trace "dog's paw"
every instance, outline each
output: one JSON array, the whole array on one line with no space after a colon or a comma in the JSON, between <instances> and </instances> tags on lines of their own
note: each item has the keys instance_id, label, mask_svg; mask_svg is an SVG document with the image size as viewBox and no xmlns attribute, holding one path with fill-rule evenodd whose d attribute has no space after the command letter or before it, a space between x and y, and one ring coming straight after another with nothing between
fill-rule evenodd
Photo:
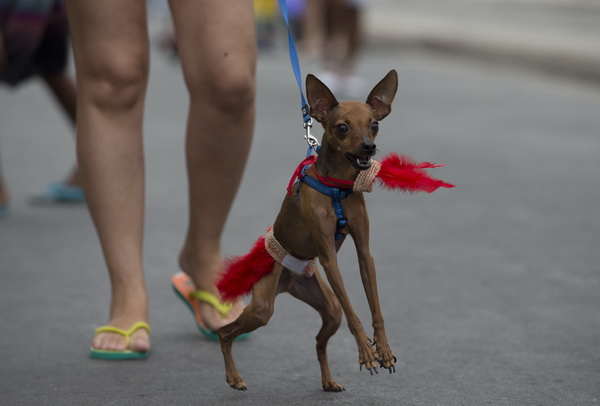
<instances>
[{"instance_id":1,"label":"dog's paw","mask_svg":"<svg viewBox=\"0 0 600 406\"><path fill-rule=\"evenodd\" d=\"M379 360L380 358L376 350L373 348L369 339L365 337L365 339L359 349L359 358L360 370L362 371L363 366L369 371L371 375L378 374L377 368L379 365Z\"/></svg>"},{"instance_id":2,"label":"dog's paw","mask_svg":"<svg viewBox=\"0 0 600 406\"><path fill-rule=\"evenodd\" d=\"M378 374L378 370L377 369L378 365L378 361L376 359L375 361L366 363L360 363L360 370L362 371L364 365L367 371L369 371L371 375Z\"/></svg>"},{"instance_id":3,"label":"dog's paw","mask_svg":"<svg viewBox=\"0 0 600 406\"><path fill-rule=\"evenodd\" d=\"M380 363L380 368L387 369L388 369L389 373L394 373L396 372L395 365L397 361L397 359L392 353L392 357L388 359L378 359L379 365Z\"/></svg>"},{"instance_id":4,"label":"dog's paw","mask_svg":"<svg viewBox=\"0 0 600 406\"><path fill-rule=\"evenodd\" d=\"M323 382L323 388L325 391L338 392L345 391L345 389L343 386L332 380L327 382Z\"/></svg>"},{"instance_id":5,"label":"dog's paw","mask_svg":"<svg viewBox=\"0 0 600 406\"><path fill-rule=\"evenodd\" d=\"M234 389L239 390L246 391L247 389L246 385L242 378L238 376L239 377L227 377L227 381L228 385Z\"/></svg>"},{"instance_id":6,"label":"dog's paw","mask_svg":"<svg viewBox=\"0 0 600 406\"><path fill-rule=\"evenodd\" d=\"M380 368L388 369L390 374L396 372L395 367L397 360L390 348L386 345L381 345L383 346L376 345L377 349L377 353L381 355L376 359L379 363Z\"/></svg>"},{"instance_id":7,"label":"dog's paw","mask_svg":"<svg viewBox=\"0 0 600 406\"><path fill-rule=\"evenodd\" d=\"M386 337L384 331L379 334L375 331L375 336L371 343L375 349L377 355L376 358L379 364L379 368L388 369L390 374L396 372L395 367L397 360L392 351L389 345Z\"/></svg>"},{"instance_id":8,"label":"dog's paw","mask_svg":"<svg viewBox=\"0 0 600 406\"><path fill-rule=\"evenodd\" d=\"M391 374L397 371L395 365L397 361L396 357L387 343L382 343L376 342L375 346L379 355L380 356L376 358L379 363L379 367L387 369Z\"/></svg>"}]
</instances>

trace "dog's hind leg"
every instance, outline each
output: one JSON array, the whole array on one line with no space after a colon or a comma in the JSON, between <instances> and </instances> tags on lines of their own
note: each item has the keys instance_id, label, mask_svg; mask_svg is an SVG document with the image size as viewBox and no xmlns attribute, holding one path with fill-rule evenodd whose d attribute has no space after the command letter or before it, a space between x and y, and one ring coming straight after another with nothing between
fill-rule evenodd
<instances>
[{"instance_id":1,"label":"dog's hind leg","mask_svg":"<svg viewBox=\"0 0 600 406\"><path fill-rule=\"evenodd\" d=\"M233 388L239 390L247 390L246 386L235 365L232 353L232 344L234 339L240 335L254 330L262 326L266 325L273 313L275 296L277 295L280 276L283 268L276 262L272 272L264 277L254 285L251 302L243 311L235 321L219 329L218 333L225 362L226 374L227 383Z\"/></svg>"},{"instance_id":2,"label":"dog's hind leg","mask_svg":"<svg viewBox=\"0 0 600 406\"><path fill-rule=\"evenodd\" d=\"M322 326L316 338L316 347L317 355L321 370L322 378L322 383L324 391L344 391L343 386L336 382L333 378L329 368L328 360L326 350L327 345L330 338L339 328L342 318L342 310L338 301L333 292L317 272L313 277L294 277L294 282L290 284L287 290L291 295L313 307L322 316Z\"/></svg>"}]
</instances>

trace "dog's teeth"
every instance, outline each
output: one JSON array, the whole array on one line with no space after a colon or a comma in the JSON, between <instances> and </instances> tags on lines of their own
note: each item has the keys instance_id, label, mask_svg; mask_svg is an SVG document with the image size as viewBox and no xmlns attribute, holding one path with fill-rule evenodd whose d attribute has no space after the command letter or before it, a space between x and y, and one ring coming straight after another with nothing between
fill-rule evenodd
<instances>
[{"instance_id":1,"label":"dog's teeth","mask_svg":"<svg viewBox=\"0 0 600 406\"><path fill-rule=\"evenodd\" d=\"M363 159L365 158L357 158L356 161L359 166L364 166L369 164L371 160L371 158Z\"/></svg>"}]
</instances>

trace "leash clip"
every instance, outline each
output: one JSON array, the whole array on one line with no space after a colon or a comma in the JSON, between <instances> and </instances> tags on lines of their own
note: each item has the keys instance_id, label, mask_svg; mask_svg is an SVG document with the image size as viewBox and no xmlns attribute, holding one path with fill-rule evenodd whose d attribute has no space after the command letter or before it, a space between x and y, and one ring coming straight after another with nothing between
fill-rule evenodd
<instances>
[{"instance_id":1,"label":"leash clip","mask_svg":"<svg viewBox=\"0 0 600 406\"><path fill-rule=\"evenodd\" d=\"M303 125L305 129L305 133L304 137L310 148L317 150L321 147L320 146L318 139L311 134L311 130L313 122L313 120L311 117L308 121L303 124Z\"/></svg>"}]
</instances>

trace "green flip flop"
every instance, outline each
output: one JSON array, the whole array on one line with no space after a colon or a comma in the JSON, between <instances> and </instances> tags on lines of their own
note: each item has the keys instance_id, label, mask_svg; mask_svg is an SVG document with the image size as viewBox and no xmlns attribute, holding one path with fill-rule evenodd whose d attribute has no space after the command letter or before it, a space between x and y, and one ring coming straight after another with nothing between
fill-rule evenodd
<instances>
[{"instance_id":1,"label":"green flip flop","mask_svg":"<svg viewBox=\"0 0 600 406\"><path fill-rule=\"evenodd\" d=\"M143 359L148 357L149 353L145 352L133 351L128 349L119 351L115 350L104 350L91 347L90 350L90 355L93 359L116 360L122 360ZM126 338L126 346L129 347L130 343L130 338L132 334L141 328L146 329L149 334L151 330L149 325L144 322L136 322L129 330L125 330L109 325L99 327L95 330L95 334L106 332L120 334Z\"/></svg>"}]
</instances>

